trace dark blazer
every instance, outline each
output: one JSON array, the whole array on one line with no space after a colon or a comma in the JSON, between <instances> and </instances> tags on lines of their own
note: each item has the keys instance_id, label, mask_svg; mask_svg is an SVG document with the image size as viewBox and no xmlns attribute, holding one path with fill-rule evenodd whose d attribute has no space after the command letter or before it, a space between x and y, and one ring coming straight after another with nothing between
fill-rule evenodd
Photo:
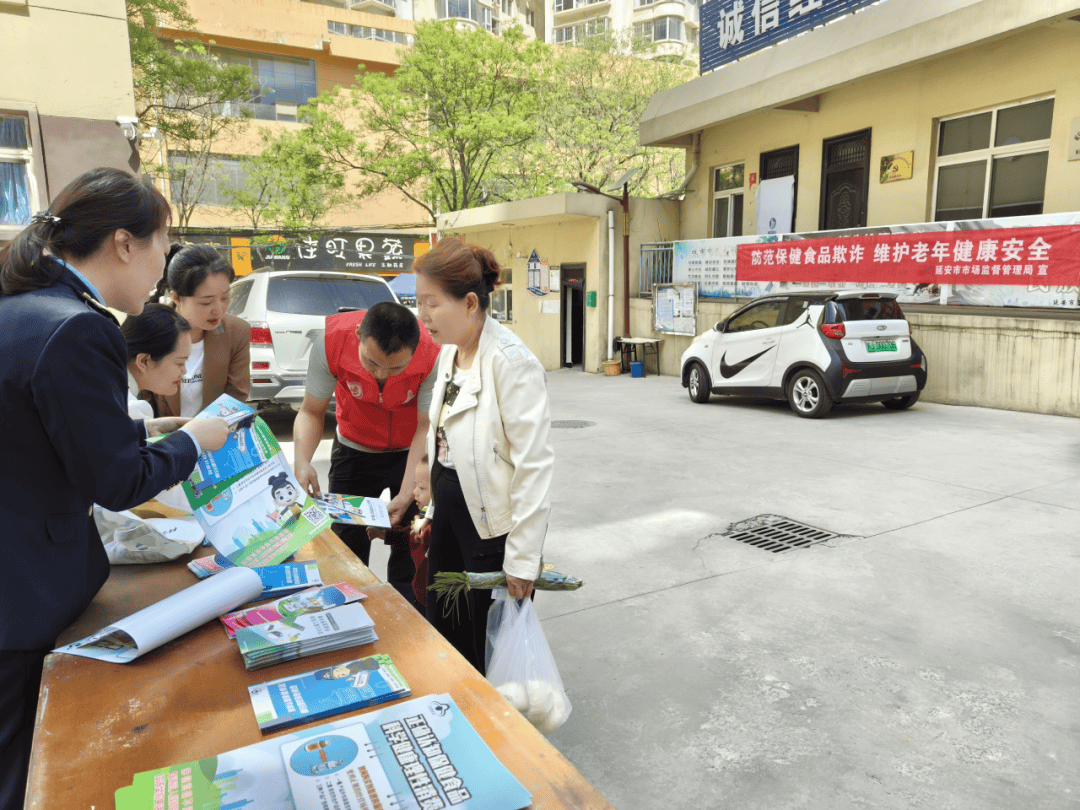
<instances>
[{"instance_id":1,"label":"dark blazer","mask_svg":"<svg viewBox=\"0 0 1080 810\"><path fill-rule=\"evenodd\" d=\"M109 574L108 560L91 514L95 502L111 510L126 509L146 501L189 476L197 461L196 445L188 433L178 432L147 446L144 423L128 418L127 407L127 346L115 320L72 272L66 268L57 283L48 288L0 298L0 526L0 555L5 573L0 591L0 650L32 650L52 647L58 634L86 608Z\"/></svg>"},{"instance_id":2,"label":"dark blazer","mask_svg":"<svg viewBox=\"0 0 1080 810\"><path fill-rule=\"evenodd\" d=\"M203 387L202 408L206 407L222 394L226 393L241 401L246 401L251 387L250 366L250 350L251 328L247 322L231 314L225 314L217 328L204 334ZM176 416L180 414L180 392L170 396L153 395L156 414L162 416Z\"/></svg>"}]
</instances>

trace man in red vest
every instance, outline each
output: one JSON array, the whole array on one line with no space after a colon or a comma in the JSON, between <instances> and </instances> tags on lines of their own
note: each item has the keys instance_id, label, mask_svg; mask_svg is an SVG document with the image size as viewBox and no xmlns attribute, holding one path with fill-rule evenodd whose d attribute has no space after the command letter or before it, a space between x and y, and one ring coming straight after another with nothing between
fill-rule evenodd
<instances>
[{"instance_id":1,"label":"man in red vest","mask_svg":"<svg viewBox=\"0 0 1080 810\"><path fill-rule=\"evenodd\" d=\"M366 311L348 312L326 317L325 337L314 341L310 354L304 400L294 422L295 461L294 472L298 481L311 495L320 493L319 481L310 462L323 434L325 414L332 395L336 396L337 432L332 446L329 489L338 494L378 497L388 487L393 496L389 508L391 523L398 524L412 500L416 465L424 453L429 421L428 414L439 348L409 309L395 303L381 302ZM413 601L412 581L415 571L409 550L392 547L386 579L409 601ZM365 565L370 561L370 542L365 528L335 524L334 530Z\"/></svg>"}]
</instances>

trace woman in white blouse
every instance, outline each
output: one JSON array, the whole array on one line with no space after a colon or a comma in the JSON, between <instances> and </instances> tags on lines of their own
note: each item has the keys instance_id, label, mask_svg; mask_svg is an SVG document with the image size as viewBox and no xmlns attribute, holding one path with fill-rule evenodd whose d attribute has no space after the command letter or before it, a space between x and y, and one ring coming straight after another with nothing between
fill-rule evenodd
<instances>
[{"instance_id":1,"label":"woman in white blouse","mask_svg":"<svg viewBox=\"0 0 1080 810\"><path fill-rule=\"evenodd\" d=\"M157 417L154 394L164 397L175 395L179 390L186 364L192 350L191 325L172 308L161 304L146 304L141 314L128 317L121 327L128 349L128 412L133 419L148 419Z\"/></svg>"}]
</instances>

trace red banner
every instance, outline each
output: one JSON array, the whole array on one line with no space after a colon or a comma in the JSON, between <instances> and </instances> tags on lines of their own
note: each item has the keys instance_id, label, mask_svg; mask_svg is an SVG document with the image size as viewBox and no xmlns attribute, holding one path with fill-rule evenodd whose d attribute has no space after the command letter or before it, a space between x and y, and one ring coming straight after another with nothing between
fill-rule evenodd
<instances>
[{"instance_id":1,"label":"red banner","mask_svg":"<svg viewBox=\"0 0 1080 810\"><path fill-rule=\"evenodd\" d=\"M891 234L738 245L736 276L739 280L789 282L843 282L922 284L1078 286L1080 282L1080 226L1065 226Z\"/></svg>"}]
</instances>

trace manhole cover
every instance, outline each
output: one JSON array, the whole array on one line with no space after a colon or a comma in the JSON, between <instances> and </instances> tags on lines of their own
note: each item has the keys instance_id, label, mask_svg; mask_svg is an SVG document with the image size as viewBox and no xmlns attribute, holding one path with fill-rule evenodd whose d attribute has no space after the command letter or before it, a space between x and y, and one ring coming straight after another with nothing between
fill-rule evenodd
<instances>
[{"instance_id":1,"label":"manhole cover","mask_svg":"<svg viewBox=\"0 0 1080 810\"><path fill-rule=\"evenodd\" d=\"M556 420L551 423L551 428L570 429L574 429L590 427L595 425L595 422L579 420Z\"/></svg>"},{"instance_id":2,"label":"manhole cover","mask_svg":"<svg viewBox=\"0 0 1080 810\"><path fill-rule=\"evenodd\" d=\"M765 514L736 523L728 527L724 535L738 541L775 553L811 546L843 535L810 526L782 516Z\"/></svg>"}]
</instances>

